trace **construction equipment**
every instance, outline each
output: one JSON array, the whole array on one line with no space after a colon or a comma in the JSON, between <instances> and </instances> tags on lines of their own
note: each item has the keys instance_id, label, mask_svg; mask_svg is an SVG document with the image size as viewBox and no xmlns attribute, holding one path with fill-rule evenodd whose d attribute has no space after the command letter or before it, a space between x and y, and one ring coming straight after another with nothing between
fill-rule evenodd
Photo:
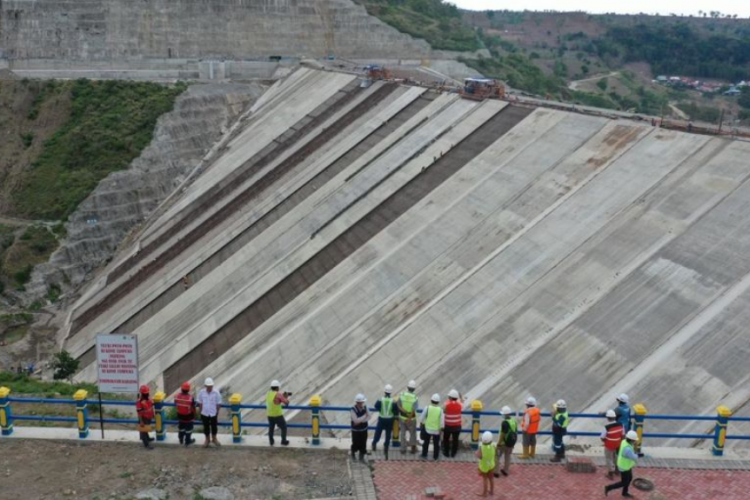
<instances>
[{"instance_id":1,"label":"construction equipment","mask_svg":"<svg viewBox=\"0 0 750 500\"><path fill-rule=\"evenodd\" d=\"M464 84L459 94L463 97L476 100L483 100L489 98L505 98L505 87L498 80L483 78L467 78L464 80Z\"/></svg>"},{"instance_id":2,"label":"construction equipment","mask_svg":"<svg viewBox=\"0 0 750 500\"><path fill-rule=\"evenodd\" d=\"M364 67L364 69L367 73L367 77L371 80L387 80L392 78L391 72L386 68L379 65L372 64Z\"/></svg>"}]
</instances>

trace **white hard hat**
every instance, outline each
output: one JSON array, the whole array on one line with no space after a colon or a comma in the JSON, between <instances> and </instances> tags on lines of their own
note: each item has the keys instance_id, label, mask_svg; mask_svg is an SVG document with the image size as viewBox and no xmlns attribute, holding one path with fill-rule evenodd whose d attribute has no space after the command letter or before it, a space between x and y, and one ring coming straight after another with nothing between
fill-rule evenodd
<instances>
[{"instance_id":1,"label":"white hard hat","mask_svg":"<svg viewBox=\"0 0 750 500\"><path fill-rule=\"evenodd\" d=\"M209 377L205 379L204 384L206 386L214 386L214 382L212 378L210 377Z\"/></svg>"},{"instance_id":2,"label":"white hard hat","mask_svg":"<svg viewBox=\"0 0 750 500\"><path fill-rule=\"evenodd\" d=\"M617 397L618 402L619 401L628 404L629 402L629 397L627 394L623 393Z\"/></svg>"},{"instance_id":3,"label":"white hard hat","mask_svg":"<svg viewBox=\"0 0 750 500\"><path fill-rule=\"evenodd\" d=\"M414 380L410 380L407 385L407 388L410 389L415 389L416 387L416 381Z\"/></svg>"},{"instance_id":4,"label":"white hard hat","mask_svg":"<svg viewBox=\"0 0 750 500\"><path fill-rule=\"evenodd\" d=\"M365 396L361 393L358 393L355 398L355 402L359 402L363 403L367 401L366 400Z\"/></svg>"},{"instance_id":5,"label":"white hard hat","mask_svg":"<svg viewBox=\"0 0 750 500\"><path fill-rule=\"evenodd\" d=\"M488 444L492 442L493 438L492 432L490 431L485 431L482 435L482 442L486 444Z\"/></svg>"},{"instance_id":6,"label":"white hard hat","mask_svg":"<svg viewBox=\"0 0 750 500\"><path fill-rule=\"evenodd\" d=\"M436 393L434 394L433 394L431 398L431 402L438 403L440 402L440 395Z\"/></svg>"},{"instance_id":7,"label":"white hard hat","mask_svg":"<svg viewBox=\"0 0 750 500\"><path fill-rule=\"evenodd\" d=\"M567 408L567 404L565 400L560 399L560 400L557 401L556 406L558 408L563 408L563 409Z\"/></svg>"},{"instance_id":8,"label":"white hard hat","mask_svg":"<svg viewBox=\"0 0 750 500\"><path fill-rule=\"evenodd\" d=\"M280 382L277 380L273 380L271 383L271 387L280 387Z\"/></svg>"},{"instance_id":9,"label":"white hard hat","mask_svg":"<svg viewBox=\"0 0 750 500\"><path fill-rule=\"evenodd\" d=\"M512 409L508 406L504 406L503 408L502 406L501 412L500 410L501 415L506 416L512 414Z\"/></svg>"},{"instance_id":10,"label":"white hard hat","mask_svg":"<svg viewBox=\"0 0 750 500\"><path fill-rule=\"evenodd\" d=\"M638 435L636 431L632 430L631 430L627 432L626 436L625 436L627 440L637 441L638 439Z\"/></svg>"},{"instance_id":11,"label":"white hard hat","mask_svg":"<svg viewBox=\"0 0 750 500\"><path fill-rule=\"evenodd\" d=\"M450 390L448 394L448 397L453 399L457 399L459 398L459 394L457 390L453 389L454 390Z\"/></svg>"},{"instance_id":12,"label":"white hard hat","mask_svg":"<svg viewBox=\"0 0 750 500\"><path fill-rule=\"evenodd\" d=\"M393 390L393 388L390 384L386 384L388 385L385 385L384 390L385 393L391 394Z\"/></svg>"},{"instance_id":13,"label":"white hard hat","mask_svg":"<svg viewBox=\"0 0 750 500\"><path fill-rule=\"evenodd\" d=\"M533 396L529 396L526 401L526 404L530 406L536 406L537 402L535 398Z\"/></svg>"},{"instance_id":14,"label":"white hard hat","mask_svg":"<svg viewBox=\"0 0 750 500\"><path fill-rule=\"evenodd\" d=\"M617 415L616 414L614 410L611 409L606 412L606 417L612 419L616 418Z\"/></svg>"}]
</instances>

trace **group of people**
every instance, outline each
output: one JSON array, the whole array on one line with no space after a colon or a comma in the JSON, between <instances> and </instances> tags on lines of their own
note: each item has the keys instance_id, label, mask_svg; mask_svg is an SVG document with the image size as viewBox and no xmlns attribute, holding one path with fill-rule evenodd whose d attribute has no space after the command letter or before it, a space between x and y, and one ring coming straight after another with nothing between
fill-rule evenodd
<instances>
[{"instance_id":1,"label":"group of people","mask_svg":"<svg viewBox=\"0 0 750 500\"><path fill-rule=\"evenodd\" d=\"M442 406L440 394L431 395L429 403L420 410L415 381L411 379L404 390L395 397L392 385L385 385L382 397L374 403L374 410L377 414L377 423L371 445L373 453L383 438L384 459L388 460L395 420L398 419L400 453L417 453L417 441L421 441L421 458L427 460L431 443L433 460L439 460L441 452L446 457L455 457L458 453L465 399L456 389L449 391L447 400ZM609 479L613 479L619 474L620 480L605 487L605 494L621 488L623 497L630 497L629 488L632 478L632 470L639 458L634 448L639 436L631 427L631 412L628 395L622 393L617 399L617 406L601 415L608 420L600 436L603 444ZM175 400L177 413L180 444L188 446L195 442L192 435L196 410L200 414L205 438L203 447L220 446L217 436L218 413L222 403L222 397L211 378L207 378L195 399L191 394L191 385L185 382ZM502 420L497 441L491 431L484 431L476 456L479 460L479 473L483 481L482 496L493 495L495 478L509 475L513 450L518 440L519 424L511 408L505 405L501 410ZM269 445L274 446L275 428L281 432L281 445L288 445L287 426L283 411L288 404L291 393L281 391L279 380L273 380L265 398ZM351 458L363 461L368 452L368 426L371 416L366 397L361 393L356 395L350 412L351 428ZM522 459L533 459L536 455L537 440L541 419L541 412L534 397L527 397L520 424L522 439ZM564 437L571 421L565 401L561 399L555 403L552 415L553 454L552 462L562 462L565 457ZM149 387L143 385L136 407L138 413L140 437L145 449L152 449L150 435L154 413Z\"/></svg>"},{"instance_id":2,"label":"group of people","mask_svg":"<svg viewBox=\"0 0 750 500\"><path fill-rule=\"evenodd\" d=\"M217 438L218 430L218 415L222 402L222 397L219 391L214 389L214 381L210 378L206 378L204 384L197 397L193 397L191 393L191 385L188 381L182 384L180 393L175 396L175 405L178 423L178 437L181 445L189 446L196 441L192 437L196 410L199 414L202 422L205 439L203 446L207 448L213 443L217 447L222 446ZM154 440L150 434L153 430L152 422L155 416L153 399L151 399L149 386L144 385L140 387L140 394L135 407L138 415L140 439L146 449L153 449L151 444Z\"/></svg>"},{"instance_id":3,"label":"group of people","mask_svg":"<svg viewBox=\"0 0 750 500\"><path fill-rule=\"evenodd\" d=\"M378 413L377 424L372 442L372 450L376 451L381 439L385 434L383 446L384 458L388 460L394 419L399 418L400 453L417 453L417 428L421 444L421 458L427 460L431 443L433 448L432 460L439 460L442 440L442 454L446 457L455 457L458 451L461 430L464 397L456 390L451 390L443 407L439 393L432 395L429 403L420 412L416 390L416 382L412 379L403 392L394 398L392 385L385 385L383 396L374 403L374 410ZM622 489L622 496L628 498L633 469L639 457L634 448L639 436L631 427L631 412L628 394L621 394L617 399L617 406L601 415L608 420L600 436L603 444L609 479L613 479L619 474L620 480L605 487L605 495L616 489ZM518 439L519 425L510 406L504 406L500 411L502 418L497 441L491 431L484 431L476 456L479 460L479 472L483 482L483 491L477 494L482 497L494 494L494 478L509 475L512 454ZM351 457L363 461L367 451L367 434L370 417L366 396L357 393L351 412L352 441ZM541 412L534 397L528 397L520 424L522 435L522 459L533 459L536 455L537 440L541 419ZM565 457L564 437L571 421L565 400L555 402L552 415L553 457L550 462L562 462Z\"/></svg>"}]
</instances>

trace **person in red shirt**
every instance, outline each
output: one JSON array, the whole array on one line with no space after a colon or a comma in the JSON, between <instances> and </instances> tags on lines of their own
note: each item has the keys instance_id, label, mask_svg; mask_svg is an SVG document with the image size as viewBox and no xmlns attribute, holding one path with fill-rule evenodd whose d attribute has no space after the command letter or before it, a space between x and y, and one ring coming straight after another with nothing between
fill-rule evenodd
<instances>
[{"instance_id":1,"label":"person in red shirt","mask_svg":"<svg viewBox=\"0 0 750 500\"><path fill-rule=\"evenodd\" d=\"M196 441L192 437L195 415L195 411L197 404L195 400L190 392L191 386L189 382L184 382L181 387L181 393L175 396L175 402L178 420L178 436L180 444L185 444L187 447Z\"/></svg>"},{"instance_id":2,"label":"person in red shirt","mask_svg":"<svg viewBox=\"0 0 750 500\"><path fill-rule=\"evenodd\" d=\"M604 445L605 463L608 468L607 478L614 479L617 469L617 462L620 446L625 434L625 429L623 424L617 420L617 416L615 410L607 410L606 415L608 422L605 426L605 428L600 437Z\"/></svg>"},{"instance_id":3,"label":"person in red shirt","mask_svg":"<svg viewBox=\"0 0 750 500\"><path fill-rule=\"evenodd\" d=\"M443 441L443 455L446 457L455 457L458 450L462 425L463 397L454 389L449 392L447 401L444 408L444 417L445 423Z\"/></svg>"},{"instance_id":4,"label":"person in red shirt","mask_svg":"<svg viewBox=\"0 0 750 500\"><path fill-rule=\"evenodd\" d=\"M150 391L148 385L143 385L140 389L140 393L139 398L136 404L136 408L139 422L139 428L140 438L143 443L145 448L150 450L153 449L151 442L155 439L150 437L151 427L154 416L154 411L153 402L150 398Z\"/></svg>"}]
</instances>

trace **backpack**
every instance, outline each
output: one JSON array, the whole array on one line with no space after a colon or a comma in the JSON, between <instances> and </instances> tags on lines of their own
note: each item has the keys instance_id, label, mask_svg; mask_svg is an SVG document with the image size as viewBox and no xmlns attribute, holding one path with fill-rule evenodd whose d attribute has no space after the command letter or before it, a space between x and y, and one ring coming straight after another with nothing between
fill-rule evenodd
<instances>
[{"instance_id":1,"label":"backpack","mask_svg":"<svg viewBox=\"0 0 750 500\"><path fill-rule=\"evenodd\" d=\"M508 431L505 437L505 441L504 445L509 448L511 448L516 444L518 435L517 434L517 425L515 431L511 428L511 424L509 422L508 427Z\"/></svg>"}]
</instances>

